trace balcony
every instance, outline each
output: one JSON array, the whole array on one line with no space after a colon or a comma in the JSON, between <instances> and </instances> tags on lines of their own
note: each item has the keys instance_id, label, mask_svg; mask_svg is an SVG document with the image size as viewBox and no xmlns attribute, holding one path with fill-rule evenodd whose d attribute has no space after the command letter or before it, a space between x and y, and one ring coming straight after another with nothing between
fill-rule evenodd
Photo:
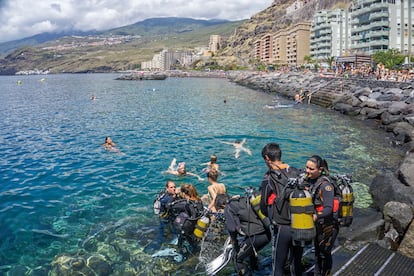
<instances>
[{"instance_id":1,"label":"balcony","mask_svg":"<svg viewBox=\"0 0 414 276\"><path fill-rule=\"evenodd\" d=\"M385 30L379 30L377 31L371 31L367 37L367 38L384 37L388 37L389 35L389 31Z\"/></svg>"},{"instance_id":2,"label":"balcony","mask_svg":"<svg viewBox=\"0 0 414 276\"><path fill-rule=\"evenodd\" d=\"M378 48L379 45L382 49L383 47L381 46L388 47L389 41L388 39L382 39L380 40L376 40L370 41L370 46L377 48Z\"/></svg>"},{"instance_id":3,"label":"balcony","mask_svg":"<svg viewBox=\"0 0 414 276\"><path fill-rule=\"evenodd\" d=\"M388 11L389 4L385 3L375 3L370 6L371 11L375 12L376 11L381 11L383 9L387 9Z\"/></svg>"},{"instance_id":4,"label":"balcony","mask_svg":"<svg viewBox=\"0 0 414 276\"><path fill-rule=\"evenodd\" d=\"M359 48L367 48L371 45L370 42L357 42L355 46L357 46Z\"/></svg>"},{"instance_id":5,"label":"balcony","mask_svg":"<svg viewBox=\"0 0 414 276\"><path fill-rule=\"evenodd\" d=\"M366 7L358 9L352 11L351 14L351 16L355 17L358 16L368 13L371 11L371 7Z\"/></svg>"},{"instance_id":6,"label":"balcony","mask_svg":"<svg viewBox=\"0 0 414 276\"><path fill-rule=\"evenodd\" d=\"M383 12L371 13L369 19L369 20L373 20L381 18L385 18L388 19L389 15L390 14L386 11L381 11Z\"/></svg>"},{"instance_id":7,"label":"balcony","mask_svg":"<svg viewBox=\"0 0 414 276\"><path fill-rule=\"evenodd\" d=\"M358 33L364 31L369 31L371 29L371 25L361 25L363 26L359 26L355 28L353 28L351 29L351 33Z\"/></svg>"},{"instance_id":8,"label":"balcony","mask_svg":"<svg viewBox=\"0 0 414 276\"><path fill-rule=\"evenodd\" d=\"M324 30L320 32L320 36L321 35L331 34L332 33L331 28Z\"/></svg>"},{"instance_id":9,"label":"balcony","mask_svg":"<svg viewBox=\"0 0 414 276\"><path fill-rule=\"evenodd\" d=\"M369 23L369 27L372 29L373 28L386 27L386 29L389 25L388 21L376 21L378 22L372 22L370 25Z\"/></svg>"}]
</instances>

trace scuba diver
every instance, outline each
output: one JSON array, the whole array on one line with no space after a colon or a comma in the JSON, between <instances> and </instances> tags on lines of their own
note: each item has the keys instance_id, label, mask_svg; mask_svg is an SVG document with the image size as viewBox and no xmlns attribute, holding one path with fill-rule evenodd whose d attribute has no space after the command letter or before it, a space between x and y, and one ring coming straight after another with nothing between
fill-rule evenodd
<instances>
[{"instance_id":1,"label":"scuba diver","mask_svg":"<svg viewBox=\"0 0 414 276\"><path fill-rule=\"evenodd\" d=\"M175 218L173 223L174 227L178 234L178 246L180 253L187 257L191 254L193 254L199 249L198 240L193 233L197 221L204 213L204 207L198 195L196 188L191 184L181 184L179 195L181 199L177 199L170 203L168 207Z\"/></svg>"},{"instance_id":2,"label":"scuba diver","mask_svg":"<svg viewBox=\"0 0 414 276\"><path fill-rule=\"evenodd\" d=\"M165 185L165 189L154 202L154 207L154 213L158 214L160 221L159 232L157 237L154 242L158 243L160 247L163 242L165 234L165 230L170 224L173 218L169 211L169 206L177 197L176 191L176 187L175 183L171 180L167 180ZM155 202L159 201L156 207Z\"/></svg>"},{"instance_id":3,"label":"scuba diver","mask_svg":"<svg viewBox=\"0 0 414 276\"><path fill-rule=\"evenodd\" d=\"M332 250L339 230L339 226L337 212L340 204L335 204L335 196L334 187L327 176L329 176L329 171L327 162L318 155L313 155L306 161L306 170L307 178L306 180L310 186L316 213L312 216L316 227L316 236L314 241L316 262L315 264L314 275L330 275L332 267Z\"/></svg>"},{"instance_id":4,"label":"scuba diver","mask_svg":"<svg viewBox=\"0 0 414 276\"><path fill-rule=\"evenodd\" d=\"M284 275L285 271L285 264L289 259L290 267L290 275L302 275L303 270L301 260L302 259L303 247L293 243L293 239L291 223L289 199L291 194L295 189L289 184L289 178L294 178L298 177L300 171L282 162L281 159L282 152L278 143L268 143L262 150L262 156L268 168L268 170L263 178L261 186L261 196L260 209L262 213L270 219L272 226L272 250L273 270L272 275L277 276Z\"/></svg>"},{"instance_id":5,"label":"scuba diver","mask_svg":"<svg viewBox=\"0 0 414 276\"><path fill-rule=\"evenodd\" d=\"M269 230L270 223L267 218L263 216L260 211L260 196L255 193L253 187L246 188L246 196L240 197L234 197L229 200L224 209L225 224L230 236L233 249L234 259L236 271L239 275L247 275L257 269L257 253L267 245L271 239L271 234Z\"/></svg>"}]
</instances>

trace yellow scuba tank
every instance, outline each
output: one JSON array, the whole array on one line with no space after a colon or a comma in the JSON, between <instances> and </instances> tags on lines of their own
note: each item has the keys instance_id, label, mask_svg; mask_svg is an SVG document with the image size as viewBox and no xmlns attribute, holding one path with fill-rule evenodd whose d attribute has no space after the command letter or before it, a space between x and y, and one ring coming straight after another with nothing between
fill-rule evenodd
<instances>
[{"instance_id":1,"label":"yellow scuba tank","mask_svg":"<svg viewBox=\"0 0 414 276\"><path fill-rule=\"evenodd\" d=\"M266 216L261 212L260 207L261 195L257 195L259 196L251 196L250 198L250 202L254 210L261 220L263 220Z\"/></svg>"},{"instance_id":2,"label":"yellow scuba tank","mask_svg":"<svg viewBox=\"0 0 414 276\"><path fill-rule=\"evenodd\" d=\"M353 216L353 207L354 199L353 190L351 186L349 185L345 185L342 189L342 201L340 205L340 214L339 212L340 224L342 226L349 226L352 224Z\"/></svg>"},{"instance_id":3,"label":"yellow scuba tank","mask_svg":"<svg viewBox=\"0 0 414 276\"><path fill-rule=\"evenodd\" d=\"M205 215L204 215L198 219L193 232L194 236L198 238L198 239L202 239L204 235L204 234L207 229L209 225L210 221L209 217Z\"/></svg>"},{"instance_id":4,"label":"yellow scuba tank","mask_svg":"<svg viewBox=\"0 0 414 276\"><path fill-rule=\"evenodd\" d=\"M303 189L296 187L294 191L291 193L289 201L290 205L291 219L291 224L293 239L293 243L296 245L301 245L303 246L307 243L311 242L316 235L316 231L314 225L313 217L314 211L314 207L311 194L307 191Z\"/></svg>"}]
</instances>

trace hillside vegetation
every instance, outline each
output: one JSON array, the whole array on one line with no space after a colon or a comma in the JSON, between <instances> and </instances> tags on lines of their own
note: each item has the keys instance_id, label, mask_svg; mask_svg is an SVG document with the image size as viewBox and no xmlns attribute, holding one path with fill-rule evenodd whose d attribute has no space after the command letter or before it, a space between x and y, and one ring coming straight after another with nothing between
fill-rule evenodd
<instances>
[{"instance_id":1,"label":"hillside vegetation","mask_svg":"<svg viewBox=\"0 0 414 276\"><path fill-rule=\"evenodd\" d=\"M225 45L213 59L213 63L224 68L250 67L254 64L253 51L254 42L268 32L275 32L299 22L310 21L317 10L339 7L346 8L352 0L317 0L311 1L303 8L292 14L286 15L286 8L292 4L295 0L275 0L270 7L252 16L249 20L233 22L214 20L198 20L186 18L159 18L149 19L127 26L87 36L67 36L46 42L43 36L42 44L20 48L8 54L0 60L0 74L13 74L18 71L35 69L48 70L53 73L70 72L109 72L139 68L142 61L152 60L153 55L164 49L177 50L190 50L195 51L201 47L207 48L210 35L215 34L223 36ZM32 44L39 40L27 38ZM19 47L24 42L19 41ZM8 42L7 47L13 47ZM57 47L64 45L68 47Z\"/></svg>"},{"instance_id":2,"label":"hillside vegetation","mask_svg":"<svg viewBox=\"0 0 414 276\"><path fill-rule=\"evenodd\" d=\"M73 72L109 72L139 68L141 62L152 59L153 55L164 49L179 50L191 50L195 51L199 48L208 46L210 34L218 34L228 38L243 21L231 22L214 20L210 21L181 18L160 18L158 19L150 19L131 25L88 36L66 36L33 46L20 48L8 54L0 60L0 74L11 74L24 70L48 70L52 73Z\"/></svg>"}]
</instances>

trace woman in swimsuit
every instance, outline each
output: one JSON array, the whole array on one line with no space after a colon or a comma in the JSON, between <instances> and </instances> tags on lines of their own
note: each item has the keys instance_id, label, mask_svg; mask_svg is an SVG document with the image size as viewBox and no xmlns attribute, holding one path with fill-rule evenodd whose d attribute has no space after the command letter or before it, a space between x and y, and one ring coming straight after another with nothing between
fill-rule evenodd
<instances>
[{"instance_id":1,"label":"woman in swimsuit","mask_svg":"<svg viewBox=\"0 0 414 276\"><path fill-rule=\"evenodd\" d=\"M224 194L226 193L226 188L224 184L222 183L218 183L217 181L219 172L216 170L212 170L207 173L207 178L210 184L207 189L208 189L208 193L210 202L207 208L213 212L217 212L217 211L214 205L217 195Z\"/></svg>"}]
</instances>

